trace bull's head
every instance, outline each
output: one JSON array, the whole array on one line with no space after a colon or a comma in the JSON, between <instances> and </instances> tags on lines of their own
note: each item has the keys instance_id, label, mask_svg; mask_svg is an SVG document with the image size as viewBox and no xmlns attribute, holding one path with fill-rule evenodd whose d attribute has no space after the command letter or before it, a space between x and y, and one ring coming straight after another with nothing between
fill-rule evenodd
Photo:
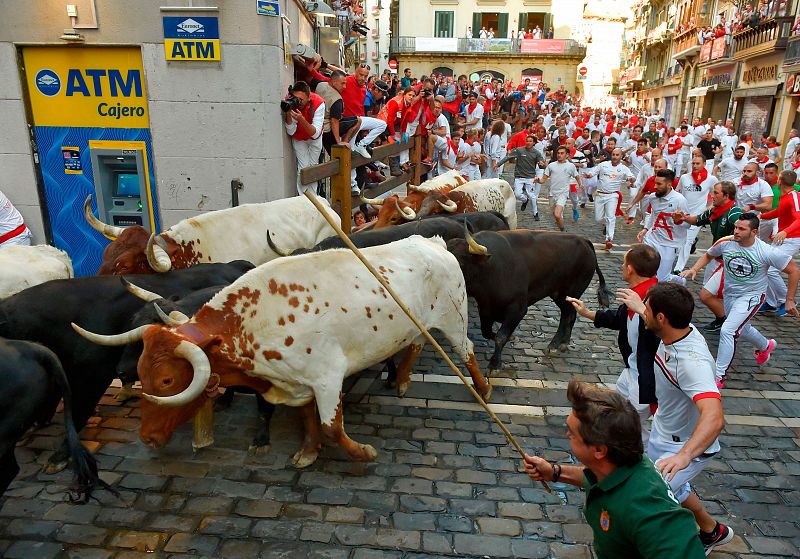
<instances>
[{"instance_id":1,"label":"bull's head","mask_svg":"<svg viewBox=\"0 0 800 559\"><path fill-rule=\"evenodd\" d=\"M471 282L471 279L483 263L487 261L491 256L491 254L487 247L479 243L470 233L467 223L465 221L464 239L456 238L452 239L447 242L447 250L456 257L468 286Z\"/></svg>"},{"instance_id":2,"label":"bull's head","mask_svg":"<svg viewBox=\"0 0 800 559\"><path fill-rule=\"evenodd\" d=\"M426 196L421 205L418 214L420 216L426 216L445 213L455 213L458 209L455 201L451 197L452 193L446 193L433 191Z\"/></svg>"},{"instance_id":3,"label":"bull's head","mask_svg":"<svg viewBox=\"0 0 800 559\"><path fill-rule=\"evenodd\" d=\"M375 229L391 226L408 221L416 219L417 214L412 206L406 202L401 200L398 195L391 195L384 200L378 199L366 199L362 198L362 202L367 204L380 205L377 219L374 226Z\"/></svg>"}]
</instances>

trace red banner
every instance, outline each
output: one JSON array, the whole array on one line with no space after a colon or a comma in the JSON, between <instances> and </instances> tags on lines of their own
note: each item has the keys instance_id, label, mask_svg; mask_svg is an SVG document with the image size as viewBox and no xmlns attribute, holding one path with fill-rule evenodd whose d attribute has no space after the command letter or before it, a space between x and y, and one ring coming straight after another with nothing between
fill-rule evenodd
<instances>
[{"instance_id":1,"label":"red banner","mask_svg":"<svg viewBox=\"0 0 800 559\"><path fill-rule=\"evenodd\" d=\"M725 53L726 44L725 37L721 37L714 39L712 44L711 55L712 60L724 57Z\"/></svg>"},{"instance_id":2,"label":"red banner","mask_svg":"<svg viewBox=\"0 0 800 559\"><path fill-rule=\"evenodd\" d=\"M563 54L565 49L565 45L563 40L551 39L523 39L520 43L520 53L557 54Z\"/></svg>"},{"instance_id":3,"label":"red banner","mask_svg":"<svg viewBox=\"0 0 800 559\"><path fill-rule=\"evenodd\" d=\"M708 41L702 45L700 55L699 62L706 62L710 60L712 47L712 42Z\"/></svg>"}]
</instances>

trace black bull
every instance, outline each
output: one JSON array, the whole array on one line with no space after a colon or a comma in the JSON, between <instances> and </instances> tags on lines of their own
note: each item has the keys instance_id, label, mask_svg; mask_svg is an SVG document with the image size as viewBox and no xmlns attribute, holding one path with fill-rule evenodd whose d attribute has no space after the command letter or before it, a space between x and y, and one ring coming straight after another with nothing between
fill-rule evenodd
<instances>
[{"instance_id":1,"label":"black bull","mask_svg":"<svg viewBox=\"0 0 800 559\"><path fill-rule=\"evenodd\" d=\"M495 341L495 350L489 365L491 371L501 367L501 355L503 348L526 313L529 306L546 297L550 297L561 310L560 326L548 347L548 351L566 351L577 314L572 305L564 299L568 296L579 298L590 283L596 271L599 279L598 300L602 306L609 306L609 294L591 242L584 238L565 233L519 230L475 233L474 240L479 246L470 247L467 239L452 239L447 244L447 248L458 260L465 278L468 295L474 297L477 303L483 337ZM496 333L492 330L495 322L502 324ZM487 254L479 254L484 247Z\"/></svg>"},{"instance_id":2,"label":"black bull","mask_svg":"<svg viewBox=\"0 0 800 559\"><path fill-rule=\"evenodd\" d=\"M124 347L98 346L77 334L71 327L72 321L93 332L104 334L118 334L129 330L132 317L146 303L137 297L129 293L116 276L96 276L62 280L53 280L27 289L0 302L0 337L39 342L54 352L61 362L73 391L73 416L75 427L79 430L85 425L103 394L117 374L117 366ZM237 261L227 264L205 264L161 274L124 276L131 282L145 289L166 296L183 297L194 291L210 286L232 282L254 267L249 262ZM67 446L63 445L50 459L51 466L65 463L68 455ZM51 418L59 400L54 397L43 408L42 417Z\"/></svg>"}]
</instances>

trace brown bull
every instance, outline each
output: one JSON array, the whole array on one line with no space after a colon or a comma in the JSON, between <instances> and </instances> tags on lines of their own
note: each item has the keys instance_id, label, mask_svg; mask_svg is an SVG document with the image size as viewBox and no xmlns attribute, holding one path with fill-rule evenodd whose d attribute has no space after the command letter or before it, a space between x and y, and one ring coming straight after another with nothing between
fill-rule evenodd
<instances>
[{"instance_id":1,"label":"brown bull","mask_svg":"<svg viewBox=\"0 0 800 559\"><path fill-rule=\"evenodd\" d=\"M432 192L448 192L454 188L466 183L466 179L456 171L451 171L429 180L418 186L408 185L408 195L402 199L396 195L390 196L384 200L374 199L364 199L364 202L381 206L373 229L384 228L417 218L416 213L420 208L425 197Z\"/></svg>"}]
</instances>

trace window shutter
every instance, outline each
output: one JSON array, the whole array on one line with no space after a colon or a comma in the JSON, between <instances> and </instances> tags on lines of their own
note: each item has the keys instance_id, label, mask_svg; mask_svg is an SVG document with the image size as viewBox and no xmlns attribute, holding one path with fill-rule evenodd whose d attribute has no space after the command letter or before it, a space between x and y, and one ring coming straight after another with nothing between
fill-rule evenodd
<instances>
[{"instance_id":1,"label":"window shutter","mask_svg":"<svg viewBox=\"0 0 800 559\"><path fill-rule=\"evenodd\" d=\"M508 35L508 25L509 13L499 13L498 29L497 38L506 38Z\"/></svg>"},{"instance_id":2,"label":"window shutter","mask_svg":"<svg viewBox=\"0 0 800 559\"><path fill-rule=\"evenodd\" d=\"M472 30L472 38L478 38L479 36L482 24L482 13L473 13Z\"/></svg>"},{"instance_id":3,"label":"window shutter","mask_svg":"<svg viewBox=\"0 0 800 559\"><path fill-rule=\"evenodd\" d=\"M552 15L549 13L545 13L544 20L544 27L542 30L542 35L543 37L548 33L550 28L552 25Z\"/></svg>"},{"instance_id":4,"label":"window shutter","mask_svg":"<svg viewBox=\"0 0 800 559\"><path fill-rule=\"evenodd\" d=\"M526 12L522 12L519 14L518 27L517 31L521 30L522 29L527 30L528 22L528 13Z\"/></svg>"}]
</instances>

